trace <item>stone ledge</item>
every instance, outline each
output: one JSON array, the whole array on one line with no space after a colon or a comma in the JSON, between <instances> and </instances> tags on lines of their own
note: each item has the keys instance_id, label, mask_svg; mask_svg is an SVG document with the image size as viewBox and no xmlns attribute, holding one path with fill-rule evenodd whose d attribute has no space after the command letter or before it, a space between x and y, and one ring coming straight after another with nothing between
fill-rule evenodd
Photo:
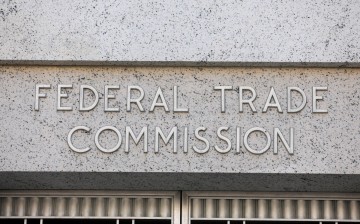
<instances>
[{"instance_id":1,"label":"stone ledge","mask_svg":"<svg viewBox=\"0 0 360 224\"><path fill-rule=\"evenodd\" d=\"M284 67L295 67L304 68L308 67L319 68L360 68L360 62L252 62L234 61L230 62L222 61L103 61L101 60L97 61L75 60L0 60L0 65L5 65L34 66L127 66L134 67L132 66L147 67L263 67L275 67L279 68Z\"/></svg>"},{"instance_id":2,"label":"stone ledge","mask_svg":"<svg viewBox=\"0 0 360 224\"><path fill-rule=\"evenodd\" d=\"M105 172L0 172L0 189L4 190L43 189L55 189L62 190L71 189L75 190L79 189L90 190L96 189L101 190L201 190L261 191L282 192L337 192L360 193L360 175L322 174L272 174L226 173L168 173L146 172L135 173Z\"/></svg>"}]
</instances>

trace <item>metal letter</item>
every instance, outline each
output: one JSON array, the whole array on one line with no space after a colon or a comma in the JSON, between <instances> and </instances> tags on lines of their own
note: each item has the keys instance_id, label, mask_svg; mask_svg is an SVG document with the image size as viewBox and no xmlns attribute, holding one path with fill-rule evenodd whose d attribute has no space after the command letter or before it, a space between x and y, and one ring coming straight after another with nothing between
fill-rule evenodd
<instances>
[{"instance_id":1,"label":"metal letter","mask_svg":"<svg viewBox=\"0 0 360 224\"><path fill-rule=\"evenodd\" d=\"M109 86L105 85L104 94L104 111L107 112L115 112L120 111L120 108L109 108L109 106L108 99L115 99L115 95L109 94L109 89L120 89L120 86Z\"/></svg>"},{"instance_id":2,"label":"metal letter","mask_svg":"<svg viewBox=\"0 0 360 224\"><path fill-rule=\"evenodd\" d=\"M80 88L80 111L89 111L93 109L94 109L98 102L99 98L99 96L97 90L91 86L87 85L81 85ZM95 100L92 105L88 107L84 107L84 89L88 89L92 91L93 92L95 96Z\"/></svg>"},{"instance_id":3,"label":"metal letter","mask_svg":"<svg viewBox=\"0 0 360 224\"><path fill-rule=\"evenodd\" d=\"M147 144L148 138L148 131L147 127L143 127L138 136L136 136L130 127L126 126L126 135L125 148L125 152L129 153L129 147L130 135L137 146L142 136L144 136L144 152L147 153L148 151L148 142Z\"/></svg>"},{"instance_id":4,"label":"metal letter","mask_svg":"<svg viewBox=\"0 0 360 224\"><path fill-rule=\"evenodd\" d=\"M164 133L162 131L159 127L156 127L155 144L155 153L158 153L159 151L159 137L160 135L165 144L169 144L168 143L173 135L174 136L173 151L175 153L177 153L177 127L173 127L170 131L167 137L165 137Z\"/></svg>"},{"instance_id":5,"label":"metal letter","mask_svg":"<svg viewBox=\"0 0 360 224\"><path fill-rule=\"evenodd\" d=\"M72 139L71 141L73 133L78 130L86 130L84 131L89 132L91 129L85 126L78 126L74 128L69 132L67 139L67 142L70 148L74 151L80 153L84 153L90 150L90 147L87 147L82 149L76 148L72 143Z\"/></svg>"},{"instance_id":6,"label":"metal letter","mask_svg":"<svg viewBox=\"0 0 360 224\"><path fill-rule=\"evenodd\" d=\"M286 141L283 135L279 129L280 128L274 128L274 154L277 154L278 152L278 136L279 136L289 154L292 155L294 154L294 133L293 128L290 128L290 137L289 142L290 140L290 146Z\"/></svg>"},{"instance_id":7,"label":"metal letter","mask_svg":"<svg viewBox=\"0 0 360 224\"><path fill-rule=\"evenodd\" d=\"M187 108L178 108L178 87L176 86L174 86L173 93L173 111L176 112L187 112L190 110Z\"/></svg>"},{"instance_id":8,"label":"metal letter","mask_svg":"<svg viewBox=\"0 0 360 224\"><path fill-rule=\"evenodd\" d=\"M231 86L216 86L215 85L214 90L221 90L221 112L224 113L225 111L225 90L231 90L234 88Z\"/></svg>"},{"instance_id":9,"label":"metal letter","mask_svg":"<svg viewBox=\"0 0 360 224\"><path fill-rule=\"evenodd\" d=\"M323 100L323 97L321 96L317 96L317 91L326 91L329 89L326 87L313 87L313 92L312 96L313 94L312 105L312 112L315 113L326 113L328 112L327 109L321 109L317 108L317 101L319 100Z\"/></svg>"},{"instance_id":10,"label":"metal letter","mask_svg":"<svg viewBox=\"0 0 360 224\"><path fill-rule=\"evenodd\" d=\"M51 85L49 84L36 84L35 102L35 111L38 111L39 109L39 98L45 98L47 95L43 93L40 93L40 89L43 88L43 89L47 89L51 88Z\"/></svg>"},{"instance_id":11,"label":"metal letter","mask_svg":"<svg viewBox=\"0 0 360 224\"><path fill-rule=\"evenodd\" d=\"M236 153L240 153L240 149L242 144L241 135L240 137L241 133L241 129L242 128L238 127L236 129Z\"/></svg>"},{"instance_id":12,"label":"metal letter","mask_svg":"<svg viewBox=\"0 0 360 224\"><path fill-rule=\"evenodd\" d=\"M244 145L247 150L252 153L258 155L264 153L269 149L271 142L270 134L264 129L259 127L255 127L250 129L245 133L244 140ZM257 131L261 132L265 134L267 139L267 143L265 147L262 149L258 151L251 148L248 143L248 138L251 133Z\"/></svg>"},{"instance_id":13,"label":"metal letter","mask_svg":"<svg viewBox=\"0 0 360 224\"><path fill-rule=\"evenodd\" d=\"M97 131L97 132L95 136L95 143L98 149L103 152L107 153L111 153L116 151L121 145L122 141L122 137L121 134L118 129L112 126L105 126L101 128ZM107 149L101 146L99 142L99 137L102 132L106 130L110 130L114 131L117 135L118 137L118 141L115 147L111 148L112 149Z\"/></svg>"},{"instance_id":14,"label":"metal letter","mask_svg":"<svg viewBox=\"0 0 360 224\"><path fill-rule=\"evenodd\" d=\"M183 145L184 149L184 153L187 153L188 151L188 129L186 126L184 129L184 147Z\"/></svg>"},{"instance_id":15,"label":"metal letter","mask_svg":"<svg viewBox=\"0 0 360 224\"><path fill-rule=\"evenodd\" d=\"M195 137L198 139L202 141L206 144L206 147L204 149L200 149L195 146L193 146L193 150L198 153L201 154L208 152L209 148L210 148L209 143L209 141L205 138L199 135L199 132L202 131L206 131L206 128L204 127L198 127L195 131Z\"/></svg>"},{"instance_id":16,"label":"metal letter","mask_svg":"<svg viewBox=\"0 0 360 224\"><path fill-rule=\"evenodd\" d=\"M128 86L127 91L127 112L130 112L131 110L131 103L136 103L136 104L141 112L144 112L144 110L142 106L140 101L144 98L144 90L139 86ZM136 99L131 99L131 90L138 90L140 93L140 97Z\"/></svg>"},{"instance_id":17,"label":"metal letter","mask_svg":"<svg viewBox=\"0 0 360 224\"><path fill-rule=\"evenodd\" d=\"M228 131L229 129L229 127L221 127L219 128L218 128L217 132L217 136L222 140L226 141L228 145L226 149L222 149L220 148L216 145L214 146L216 150L220 153L228 153L231 149L231 141L226 137L221 134L222 131Z\"/></svg>"},{"instance_id":18,"label":"metal letter","mask_svg":"<svg viewBox=\"0 0 360 224\"><path fill-rule=\"evenodd\" d=\"M272 86L270 91L263 110L262 112L264 113L267 112L268 108L269 107L273 107L277 108L278 112L282 113L283 112L282 110L279 102L277 96L273 87ZM272 99L274 99L274 103L271 103Z\"/></svg>"},{"instance_id":19,"label":"metal letter","mask_svg":"<svg viewBox=\"0 0 360 224\"><path fill-rule=\"evenodd\" d=\"M287 95L288 101L288 113L292 113L299 112L305 107L307 100L306 101L306 96L303 90L302 90L298 87L288 87ZM292 105L291 98L291 91L296 91L300 93L302 97L303 100L301 105L297 108L291 108L291 103Z\"/></svg>"},{"instance_id":20,"label":"metal letter","mask_svg":"<svg viewBox=\"0 0 360 224\"><path fill-rule=\"evenodd\" d=\"M156 93L151 107L150 112L153 112L155 107L164 107L164 110L167 112L169 112L169 110L163 95L161 88L159 87ZM160 97L161 102L157 102Z\"/></svg>"},{"instance_id":21,"label":"metal letter","mask_svg":"<svg viewBox=\"0 0 360 224\"><path fill-rule=\"evenodd\" d=\"M249 104L250 107L253 112L257 112L255 106L254 108L253 102L256 98L257 95L255 90L251 87L247 86L240 86L239 89L239 101L240 103L239 112L243 112L243 104ZM249 99L243 99L243 90L248 90L252 93L252 97Z\"/></svg>"},{"instance_id":22,"label":"metal letter","mask_svg":"<svg viewBox=\"0 0 360 224\"><path fill-rule=\"evenodd\" d=\"M58 92L57 103L57 110L60 111L70 111L72 110L72 106L61 106L61 98L68 98L68 94L66 93L61 93L61 90L66 88L73 88L73 87L72 83L71 85L65 85L59 84L58 86L58 90L57 94Z\"/></svg>"}]
</instances>

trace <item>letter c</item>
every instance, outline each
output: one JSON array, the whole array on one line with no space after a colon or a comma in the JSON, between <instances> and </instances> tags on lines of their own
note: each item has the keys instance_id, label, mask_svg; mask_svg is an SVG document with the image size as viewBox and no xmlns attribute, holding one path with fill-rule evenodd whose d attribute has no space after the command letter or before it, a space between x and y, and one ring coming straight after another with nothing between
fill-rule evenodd
<instances>
[{"instance_id":1,"label":"letter c","mask_svg":"<svg viewBox=\"0 0 360 224\"><path fill-rule=\"evenodd\" d=\"M77 131L78 130L84 130L88 132L91 130L91 129L85 126L78 126L74 128L69 132L67 139L67 142L70 148L74 151L80 153L84 153L90 150L90 147L87 147L82 149L76 148L72 143L72 139L71 141L73 133Z\"/></svg>"}]
</instances>

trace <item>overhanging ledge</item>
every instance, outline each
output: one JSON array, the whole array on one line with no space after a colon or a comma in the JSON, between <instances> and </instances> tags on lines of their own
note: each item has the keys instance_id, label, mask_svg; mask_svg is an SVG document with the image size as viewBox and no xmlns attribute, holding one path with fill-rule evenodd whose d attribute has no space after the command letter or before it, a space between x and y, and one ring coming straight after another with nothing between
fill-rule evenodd
<instances>
[{"instance_id":1,"label":"overhanging ledge","mask_svg":"<svg viewBox=\"0 0 360 224\"><path fill-rule=\"evenodd\" d=\"M133 173L127 172L123 173L117 172L0 172L0 189L5 190L54 189L75 190L86 189L91 190L95 189L104 190L200 190L245 191L298 192L339 192L360 193L360 175L356 174L280 174L258 173L254 174L244 173L183 173L137 172Z\"/></svg>"},{"instance_id":2,"label":"overhanging ledge","mask_svg":"<svg viewBox=\"0 0 360 224\"><path fill-rule=\"evenodd\" d=\"M106 60L102 61L80 60L0 60L0 65L16 65L20 66L24 65L37 66L135 66L158 67L292 67L307 68L305 67L314 68L360 68L360 62L349 62L345 61L343 62L339 61L335 62L303 62L299 61L295 62L288 62L274 61L270 62L260 61L195 61L112 61Z\"/></svg>"}]
</instances>

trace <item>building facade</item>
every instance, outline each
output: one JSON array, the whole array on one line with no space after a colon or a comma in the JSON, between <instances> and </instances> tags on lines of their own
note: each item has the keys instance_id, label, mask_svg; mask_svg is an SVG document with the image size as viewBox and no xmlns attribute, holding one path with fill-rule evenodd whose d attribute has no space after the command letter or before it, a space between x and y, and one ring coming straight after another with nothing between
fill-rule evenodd
<instances>
[{"instance_id":1,"label":"building facade","mask_svg":"<svg viewBox=\"0 0 360 224\"><path fill-rule=\"evenodd\" d=\"M156 223L187 224L283 223L360 223L360 90L360 2L347 0L339 1L156 1L3 1L0 5L0 115L0 223L120 223L145 224Z\"/></svg>"}]
</instances>

